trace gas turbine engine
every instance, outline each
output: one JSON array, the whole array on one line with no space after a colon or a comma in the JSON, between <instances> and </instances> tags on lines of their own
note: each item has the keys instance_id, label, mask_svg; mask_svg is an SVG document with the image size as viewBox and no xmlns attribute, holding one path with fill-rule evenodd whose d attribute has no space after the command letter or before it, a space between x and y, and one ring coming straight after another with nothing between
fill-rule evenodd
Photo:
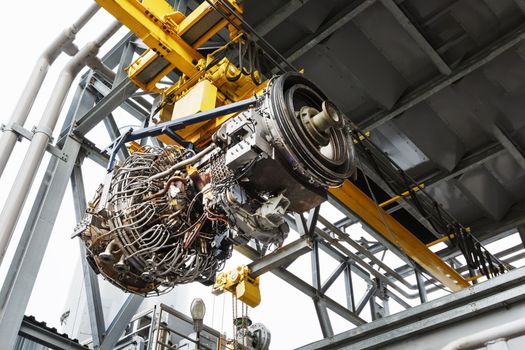
<instances>
[{"instance_id":1,"label":"gas turbine engine","mask_svg":"<svg viewBox=\"0 0 525 350\"><path fill-rule=\"evenodd\" d=\"M281 245L289 230L284 218L288 212L302 213L315 207L325 200L325 188L338 186L354 171L354 150L349 128L338 110L314 84L299 74L287 73L271 81L255 107L239 114L222 125L212 138L211 144L199 152L174 146L160 147L146 146L135 152L113 171L106 182L97 192L76 232L86 245L88 261L95 270L101 272L110 282L127 291L147 295L159 294L179 284L196 281L212 285L216 273L231 255L232 246L246 244L252 240L262 249Z\"/></svg>"}]
</instances>

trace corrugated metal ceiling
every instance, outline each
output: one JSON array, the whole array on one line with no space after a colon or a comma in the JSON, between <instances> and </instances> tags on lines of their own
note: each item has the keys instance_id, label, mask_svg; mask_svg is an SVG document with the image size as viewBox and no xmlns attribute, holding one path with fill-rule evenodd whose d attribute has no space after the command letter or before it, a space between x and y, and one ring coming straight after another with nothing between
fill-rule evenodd
<instances>
[{"instance_id":1,"label":"corrugated metal ceiling","mask_svg":"<svg viewBox=\"0 0 525 350\"><path fill-rule=\"evenodd\" d=\"M246 19L263 33L268 41L297 67L303 69L352 120L365 130L371 130L371 137L384 151L416 180L426 182L428 192L464 225L472 226L480 232L507 230L524 221L523 202L525 198L525 131L525 43L520 43L525 34L525 0L360 0L356 1L326 0L272 0L264 1L246 0Z\"/></svg>"}]
</instances>

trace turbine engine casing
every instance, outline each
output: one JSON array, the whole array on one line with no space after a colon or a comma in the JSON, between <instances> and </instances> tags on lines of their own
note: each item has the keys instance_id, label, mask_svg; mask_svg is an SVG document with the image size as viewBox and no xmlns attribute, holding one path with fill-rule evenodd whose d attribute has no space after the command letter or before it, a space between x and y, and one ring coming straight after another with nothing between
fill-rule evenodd
<instances>
[{"instance_id":1,"label":"turbine engine casing","mask_svg":"<svg viewBox=\"0 0 525 350\"><path fill-rule=\"evenodd\" d=\"M211 145L198 153L178 147L146 147L134 153L112 172L97 192L85 218L78 226L76 232L85 243L91 265L117 286L128 291L147 295L160 293L178 284L192 282L213 283L214 276L231 254L232 246L254 240L262 250L281 245L289 232L284 216L290 212L302 213L315 207L325 200L326 188L340 185L354 171L354 151L349 129L342 114L314 84L301 75L288 73L272 80L256 107L241 113L227 121L213 136Z\"/></svg>"}]
</instances>

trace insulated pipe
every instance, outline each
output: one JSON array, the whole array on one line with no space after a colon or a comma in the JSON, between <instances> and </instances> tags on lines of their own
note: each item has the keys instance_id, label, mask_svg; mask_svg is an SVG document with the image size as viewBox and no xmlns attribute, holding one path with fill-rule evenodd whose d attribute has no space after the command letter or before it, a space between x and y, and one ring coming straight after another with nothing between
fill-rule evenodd
<instances>
[{"instance_id":1,"label":"insulated pipe","mask_svg":"<svg viewBox=\"0 0 525 350\"><path fill-rule=\"evenodd\" d=\"M62 71L54 88L45 110L32 139L28 150L9 194L5 205L0 215L0 265L4 257L7 248L35 176L46 150L47 145L50 141L64 103L70 88L76 76L80 71L89 62L93 62L93 58L97 55L99 49L121 26L120 22L115 22L94 41L90 42L77 53L67 64Z\"/></svg>"},{"instance_id":2,"label":"insulated pipe","mask_svg":"<svg viewBox=\"0 0 525 350\"><path fill-rule=\"evenodd\" d=\"M0 178L12 152L17 140L17 135L12 129L12 124L17 124L23 126L33 105L35 99L47 74L49 68L62 51L72 56L78 53L78 48L73 44L76 34L94 15L100 8L98 4L94 3L87 9L81 17L68 28L62 31L60 34L40 56L35 65L28 81L25 86L5 129L0 138L0 168Z\"/></svg>"},{"instance_id":3,"label":"insulated pipe","mask_svg":"<svg viewBox=\"0 0 525 350\"><path fill-rule=\"evenodd\" d=\"M493 340L502 338L507 339L517 337L525 334L525 319L520 319L514 321L478 332L461 338L449 343L441 349L444 350L460 350L475 349L483 346L490 341Z\"/></svg>"}]
</instances>

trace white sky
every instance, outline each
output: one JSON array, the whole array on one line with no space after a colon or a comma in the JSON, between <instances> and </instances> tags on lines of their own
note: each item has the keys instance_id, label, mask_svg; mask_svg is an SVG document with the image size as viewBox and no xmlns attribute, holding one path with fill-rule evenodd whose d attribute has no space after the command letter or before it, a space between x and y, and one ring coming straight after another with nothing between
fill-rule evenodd
<instances>
[{"instance_id":1,"label":"white sky","mask_svg":"<svg viewBox=\"0 0 525 350\"><path fill-rule=\"evenodd\" d=\"M39 55L48 44L62 29L68 26L92 3L88 0L53 0L45 2L37 1L31 3L16 1L5 2L0 13L0 29L3 34L4 51L0 58L2 70L2 98L3 112L0 116L0 122L6 123ZM68 187L26 314L34 315L52 326L60 327L59 318L63 311L71 282L80 283L80 276L74 275L78 257L78 242L69 238L76 223L74 215L70 189ZM261 277L262 305L250 312L253 321L265 323L272 332L272 349L288 349L322 338L311 300L271 274ZM192 285L183 289L192 297L183 300L173 300L173 304L182 307L181 311L187 313L192 298L203 297L208 305L207 323L219 330L231 332L231 296L212 297L208 289L200 285ZM29 129L36 125L67 56L61 55L50 71L25 127ZM23 158L28 142L18 144L5 173L1 180L0 205L5 202L17 171L17 166ZM109 24L113 19L101 9L92 22L80 32L75 42L80 47ZM104 169L87 161L84 166L87 197L91 198L98 184L103 179ZM310 262L307 254L289 268L306 281L310 280ZM19 222L24 223L49 157L45 157ZM329 291L328 295L344 304L344 288L340 278ZM350 329L350 325L330 312L335 333ZM321 254L323 280L336 266L335 262ZM355 238L362 236L368 237L357 224L349 233ZM109 140L105 134L97 131L95 135L102 145ZM232 267L247 260L236 256L227 266ZM386 260L395 265L397 259L388 254ZM72 90L65 104L65 113L74 90ZM6 263L0 270L0 277L4 278ZM15 243L22 227L18 227L14 239ZM400 311L394 304L391 311ZM119 126L127 123L118 119ZM357 281L357 288L365 286ZM122 30L114 41L122 36ZM8 252L13 252L13 246Z\"/></svg>"}]
</instances>

